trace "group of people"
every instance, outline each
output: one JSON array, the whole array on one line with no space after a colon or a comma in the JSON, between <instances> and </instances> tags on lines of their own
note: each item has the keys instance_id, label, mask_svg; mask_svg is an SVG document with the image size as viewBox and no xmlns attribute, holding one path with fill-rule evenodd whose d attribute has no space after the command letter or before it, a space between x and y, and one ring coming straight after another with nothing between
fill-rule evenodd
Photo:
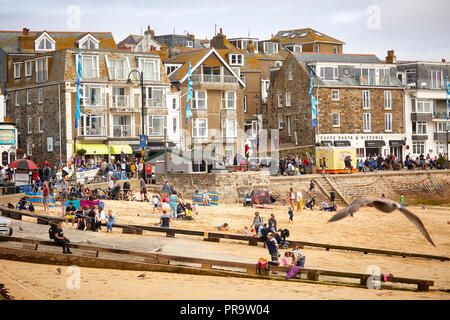
<instances>
[{"instance_id":1,"label":"group of people","mask_svg":"<svg viewBox=\"0 0 450 320\"><path fill-rule=\"evenodd\" d=\"M72 224L72 228L74 228L76 223L76 229L81 230L88 230L96 232L96 231L101 230L102 223L106 223L106 232L112 232L112 226L116 219L116 217L113 213L111 209L108 210L108 214L105 214L104 209L101 205L94 205L90 207L89 205L80 206L77 210L72 202L68 202L65 211L65 217L66 226L68 226L70 220Z\"/></svg>"},{"instance_id":2,"label":"group of people","mask_svg":"<svg viewBox=\"0 0 450 320\"><path fill-rule=\"evenodd\" d=\"M298 155L294 156L292 155L288 155L290 156L280 158L279 162L279 166L278 170L280 175L284 176L285 175L293 176L294 175L300 175L302 171L302 167L303 168L310 166L312 162L310 157L306 155L303 159Z\"/></svg>"},{"instance_id":3,"label":"group of people","mask_svg":"<svg viewBox=\"0 0 450 320\"><path fill-rule=\"evenodd\" d=\"M377 156L371 156L365 159L359 159L357 163L357 168L359 172L364 172L383 171L399 169L404 168L404 169L413 170L417 169L422 170L429 170L437 168L438 159L442 158L445 159L444 155L440 153L440 154L433 156L421 154L417 157L415 159L409 154L405 157L405 161L403 161L394 155L391 154L385 157L384 158L381 154Z\"/></svg>"}]
</instances>

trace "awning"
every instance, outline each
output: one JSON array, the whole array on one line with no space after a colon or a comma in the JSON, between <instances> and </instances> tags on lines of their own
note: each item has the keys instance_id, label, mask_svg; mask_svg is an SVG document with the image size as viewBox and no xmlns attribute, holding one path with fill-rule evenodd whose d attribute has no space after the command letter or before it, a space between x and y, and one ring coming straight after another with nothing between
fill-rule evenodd
<instances>
[{"instance_id":1,"label":"awning","mask_svg":"<svg viewBox=\"0 0 450 320\"><path fill-rule=\"evenodd\" d=\"M365 142L365 146L371 148L376 148L380 147L385 146L385 141L383 140L366 140Z\"/></svg>"},{"instance_id":2,"label":"awning","mask_svg":"<svg viewBox=\"0 0 450 320\"><path fill-rule=\"evenodd\" d=\"M351 142L349 141L334 141L334 146L339 147L344 147L351 146Z\"/></svg>"},{"instance_id":3,"label":"awning","mask_svg":"<svg viewBox=\"0 0 450 320\"><path fill-rule=\"evenodd\" d=\"M389 140L389 145L392 146L402 146L406 145L406 142L403 140Z\"/></svg>"},{"instance_id":4,"label":"awning","mask_svg":"<svg viewBox=\"0 0 450 320\"><path fill-rule=\"evenodd\" d=\"M110 153L113 154L121 154L122 150L124 153L125 154L133 154L133 151L131 146L129 145L110 145Z\"/></svg>"},{"instance_id":5,"label":"awning","mask_svg":"<svg viewBox=\"0 0 450 320\"><path fill-rule=\"evenodd\" d=\"M83 149L86 150L86 153L84 154L93 155L97 154L102 155L107 155L108 153L108 149L107 145L103 144L90 144L84 143L82 144L76 144L76 152L79 150Z\"/></svg>"}]
</instances>

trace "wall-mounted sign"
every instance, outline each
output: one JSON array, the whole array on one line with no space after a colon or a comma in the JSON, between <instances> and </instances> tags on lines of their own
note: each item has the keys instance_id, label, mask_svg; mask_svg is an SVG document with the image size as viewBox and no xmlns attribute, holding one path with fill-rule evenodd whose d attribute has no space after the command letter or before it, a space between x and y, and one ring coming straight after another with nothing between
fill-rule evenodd
<instances>
[{"instance_id":1,"label":"wall-mounted sign","mask_svg":"<svg viewBox=\"0 0 450 320\"><path fill-rule=\"evenodd\" d=\"M15 130L13 129L0 129L0 145L9 144L14 144L15 142Z\"/></svg>"},{"instance_id":2,"label":"wall-mounted sign","mask_svg":"<svg viewBox=\"0 0 450 320\"><path fill-rule=\"evenodd\" d=\"M49 152L53 152L53 137L47 137L47 151Z\"/></svg>"}]
</instances>

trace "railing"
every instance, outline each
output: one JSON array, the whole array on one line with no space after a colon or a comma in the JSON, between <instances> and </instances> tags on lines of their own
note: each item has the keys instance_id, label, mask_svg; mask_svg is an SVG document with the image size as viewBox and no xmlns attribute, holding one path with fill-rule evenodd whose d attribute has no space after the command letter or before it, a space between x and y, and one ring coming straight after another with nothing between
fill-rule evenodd
<instances>
[{"instance_id":1,"label":"railing","mask_svg":"<svg viewBox=\"0 0 450 320\"><path fill-rule=\"evenodd\" d=\"M106 136L106 127L95 128L85 127L81 127L80 130L80 136Z\"/></svg>"},{"instance_id":2,"label":"railing","mask_svg":"<svg viewBox=\"0 0 450 320\"><path fill-rule=\"evenodd\" d=\"M112 94L111 107L123 108L128 107L128 108L132 107L129 105L129 96L121 95L113 95Z\"/></svg>"},{"instance_id":3,"label":"railing","mask_svg":"<svg viewBox=\"0 0 450 320\"><path fill-rule=\"evenodd\" d=\"M132 126L130 125L113 125L113 137L131 137L132 135Z\"/></svg>"},{"instance_id":4,"label":"railing","mask_svg":"<svg viewBox=\"0 0 450 320\"><path fill-rule=\"evenodd\" d=\"M237 78L233 76L229 75L213 75L199 74L195 74L191 76L192 81L202 82L213 83L237 83Z\"/></svg>"},{"instance_id":5,"label":"railing","mask_svg":"<svg viewBox=\"0 0 450 320\"><path fill-rule=\"evenodd\" d=\"M447 118L447 113L445 112L435 112L437 113L433 113L433 119L441 119L446 120ZM450 113L449 115L449 120L450 118Z\"/></svg>"},{"instance_id":6,"label":"railing","mask_svg":"<svg viewBox=\"0 0 450 320\"><path fill-rule=\"evenodd\" d=\"M127 79L129 72L129 68L125 67L110 67L108 69L110 80L127 80Z\"/></svg>"},{"instance_id":7,"label":"railing","mask_svg":"<svg viewBox=\"0 0 450 320\"><path fill-rule=\"evenodd\" d=\"M166 101L164 98L163 100L147 99L146 103L146 107L149 108L166 108Z\"/></svg>"},{"instance_id":8,"label":"railing","mask_svg":"<svg viewBox=\"0 0 450 320\"><path fill-rule=\"evenodd\" d=\"M91 99L88 97L83 97L85 98L81 98L81 104L83 107L96 108L106 108L106 99L102 97L97 103L94 99L94 103L92 103L92 99Z\"/></svg>"},{"instance_id":9,"label":"railing","mask_svg":"<svg viewBox=\"0 0 450 320\"><path fill-rule=\"evenodd\" d=\"M443 80L439 79L421 78L416 78L412 77L408 79L406 79L402 82L409 88L424 89L429 89L444 90L445 88L445 79Z\"/></svg>"},{"instance_id":10,"label":"railing","mask_svg":"<svg viewBox=\"0 0 450 320\"><path fill-rule=\"evenodd\" d=\"M365 76L364 76L356 76L355 78L359 85L362 86L389 86L396 85L396 83L388 77Z\"/></svg>"}]
</instances>

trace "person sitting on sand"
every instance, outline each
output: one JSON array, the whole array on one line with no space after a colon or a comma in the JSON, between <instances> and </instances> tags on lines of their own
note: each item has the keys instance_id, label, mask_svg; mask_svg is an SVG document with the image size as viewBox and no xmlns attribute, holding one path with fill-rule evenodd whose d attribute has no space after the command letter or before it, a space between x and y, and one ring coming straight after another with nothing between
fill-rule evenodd
<instances>
[{"instance_id":1,"label":"person sitting on sand","mask_svg":"<svg viewBox=\"0 0 450 320\"><path fill-rule=\"evenodd\" d=\"M159 225L160 227L169 228L170 226L171 215L170 217L167 213L167 211L163 210L163 214L160 217L160 221Z\"/></svg>"},{"instance_id":2,"label":"person sitting on sand","mask_svg":"<svg viewBox=\"0 0 450 320\"><path fill-rule=\"evenodd\" d=\"M74 226L76 214L77 209L73 206L72 202L69 202L67 207L65 210L65 218L66 226L68 226L68 221L71 220L72 222L72 229Z\"/></svg>"},{"instance_id":3,"label":"person sitting on sand","mask_svg":"<svg viewBox=\"0 0 450 320\"><path fill-rule=\"evenodd\" d=\"M285 255L282 260L283 266L289 267L293 267L294 266L293 261L293 253L286 250Z\"/></svg>"},{"instance_id":4,"label":"person sitting on sand","mask_svg":"<svg viewBox=\"0 0 450 320\"><path fill-rule=\"evenodd\" d=\"M229 230L228 223L224 223L223 224L219 224L215 227L220 231L227 231Z\"/></svg>"}]
</instances>

